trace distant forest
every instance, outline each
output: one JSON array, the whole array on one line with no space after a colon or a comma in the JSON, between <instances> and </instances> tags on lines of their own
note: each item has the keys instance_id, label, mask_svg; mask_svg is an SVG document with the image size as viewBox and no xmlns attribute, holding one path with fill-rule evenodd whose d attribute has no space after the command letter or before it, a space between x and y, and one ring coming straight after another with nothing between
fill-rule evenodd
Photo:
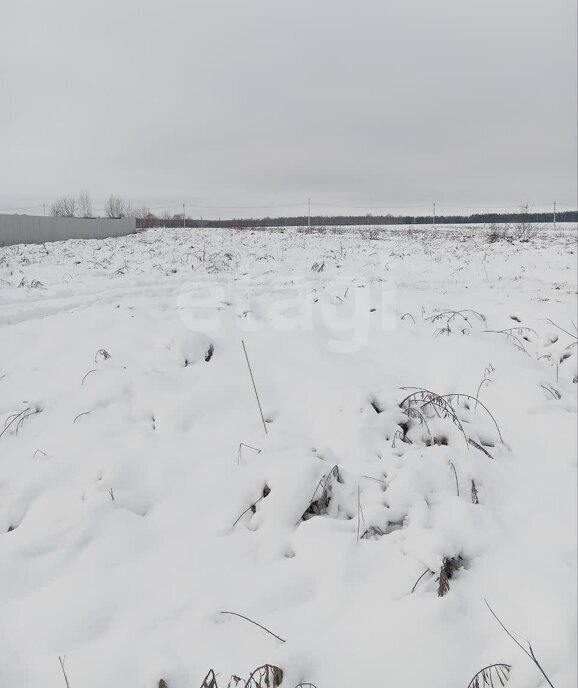
<instances>
[{"instance_id":1,"label":"distant forest","mask_svg":"<svg viewBox=\"0 0 578 688\"><path fill-rule=\"evenodd\" d=\"M308 227L308 216L284 217L245 218L222 220L183 219L182 215L169 218L159 218L152 216L136 218L136 227L142 229L156 227L195 227L217 228L221 227L238 228L297 227ZM310 218L311 227L366 225L372 226L387 225L432 225L432 216L422 216L365 215L359 216L327 216L317 215ZM553 212L523 213L485 213L466 215L444 215L436 216L435 225L451 224L528 223L553 223ZM556 222L578 222L578 211L556 212Z\"/></svg>"}]
</instances>

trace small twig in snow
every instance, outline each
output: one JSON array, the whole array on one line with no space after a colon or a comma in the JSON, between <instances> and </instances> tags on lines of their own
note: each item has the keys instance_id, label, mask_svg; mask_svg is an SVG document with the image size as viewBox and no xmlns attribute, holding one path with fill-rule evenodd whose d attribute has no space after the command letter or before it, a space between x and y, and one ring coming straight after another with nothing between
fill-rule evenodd
<instances>
[{"instance_id":1,"label":"small twig in snow","mask_svg":"<svg viewBox=\"0 0 578 688\"><path fill-rule=\"evenodd\" d=\"M64 662L65 664L65 656L60 656L58 657L61 667L67 688L70 688L70 686L65 669Z\"/></svg>"},{"instance_id":2,"label":"small twig in snow","mask_svg":"<svg viewBox=\"0 0 578 688\"><path fill-rule=\"evenodd\" d=\"M460 496L459 485L457 473L455 466L451 460L450 459L449 464L453 471L455 478L456 488L458 497Z\"/></svg>"},{"instance_id":3,"label":"small twig in snow","mask_svg":"<svg viewBox=\"0 0 578 688\"><path fill-rule=\"evenodd\" d=\"M267 435L267 428L262 409L255 382L244 341L241 341L249 370L251 379L255 394L265 433Z\"/></svg>"},{"instance_id":4,"label":"small twig in snow","mask_svg":"<svg viewBox=\"0 0 578 688\"><path fill-rule=\"evenodd\" d=\"M554 686L546 674L544 670L535 656L530 642L526 641L528 644L528 650L523 646L505 626L493 610L485 598L484 601L490 612L502 628L507 634L533 662L542 674L551 688L554 688Z\"/></svg>"},{"instance_id":5,"label":"small twig in snow","mask_svg":"<svg viewBox=\"0 0 578 688\"><path fill-rule=\"evenodd\" d=\"M287 641L285 640L257 622L243 615L239 614L235 612L227 611L220 611L219 614L231 615L236 616L245 620L257 626L271 635L280 641L284 643Z\"/></svg>"},{"instance_id":6,"label":"small twig in snow","mask_svg":"<svg viewBox=\"0 0 578 688\"><path fill-rule=\"evenodd\" d=\"M87 372L82 379L81 384L82 386L85 380L91 373L96 372L96 369L92 369Z\"/></svg>"},{"instance_id":7,"label":"small twig in snow","mask_svg":"<svg viewBox=\"0 0 578 688\"><path fill-rule=\"evenodd\" d=\"M476 393L476 398L475 396L476 402L474 408L477 408L479 401L479 395L482 387L485 382L490 382L492 381L488 378L483 378L479 385L479 386Z\"/></svg>"},{"instance_id":8,"label":"small twig in snow","mask_svg":"<svg viewBox=\"0 0 578 688\"><path fill-rule=\"evenodd\" d=\"M571 337L575 339L577 338L577 334L573 334L561 327L549 318L547 318L547 321L557 328Z\"/></svg>"},{"instance_id":9,"label":"small twig in snow","mask_svg":"<svg viewBox=\"0 0 578 688\"><path fill-rule=\"evenodd\" d=\"M240 464L242 457L242 447L245 447L254 451L257 453L261 453L262 450L242 442L239 444L238 453L238 464Z\"/></svg>"},{"instance_id":10,"label":"small twig in snow","mask_svg":"<svg viewBox=\"0 0 578 688\"><path fill-rule=\"evenodd\" d=\"M428 568L419 576L414 585L412 588L411 593L414 593L416 589L417 586L421 580L427 573L431 573L430 569Z\"/></svg>"}]
</instances>

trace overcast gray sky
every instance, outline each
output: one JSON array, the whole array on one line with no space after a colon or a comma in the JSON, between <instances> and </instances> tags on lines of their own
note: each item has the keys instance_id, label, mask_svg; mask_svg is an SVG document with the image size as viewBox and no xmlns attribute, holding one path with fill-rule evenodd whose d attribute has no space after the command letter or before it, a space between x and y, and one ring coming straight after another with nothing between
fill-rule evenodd
<instances>
[{"instance_id":1,"label":"overcast gray sky","mask_svg":"<svg viewBox=\"0 0 578 688\"><path fill-rule=\"evenodd\" d=\"M372 209L439 203L489 207L523 203L576 203L577 171L576 0L0 0L0 210L32 206L87 189L99 207L112 192L151 206L179 204L259 206L313 201L338 208L346 204ZM302 208L206 209L189 207L191 216L259 215L302 212Z\"/></svg>"}]
</instances>

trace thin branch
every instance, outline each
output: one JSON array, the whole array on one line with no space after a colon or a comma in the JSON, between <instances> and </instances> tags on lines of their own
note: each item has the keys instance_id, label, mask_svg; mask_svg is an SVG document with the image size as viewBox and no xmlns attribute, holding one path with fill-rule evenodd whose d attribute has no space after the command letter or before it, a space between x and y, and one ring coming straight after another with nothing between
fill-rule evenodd
<instances>
[{"instance_id":1,"label":"thin branch","mask_svg":"<svg viewBox=\"0 0 578 688\"><path fill-rule=\"evenodd\" d=\"M243 511L235 521L232 526L233 528L236 525L247 512L255 508L258 503L265 497L265 494L264 494Z\"/></svg>"},{"instance_id":2,"label":"thin branch","mask_svg":"<svg viewBox=\"0 0 578 688\"><path fill-rule=\"evenodd\" d=\"M482 452L491 459L494 460L494 457L481 445L469 437L468 442L469 444L477 449Z\"/></svg>"},{"instance_id":3,"label":"thin branch","mask_svg":"<svg viewBox=\"0 0 578 688\"><path fill-rule=\"evenodd\" d=\"M511 667L512 666L505 663L495 663L484 667L478 671L468 684L468 688L480 688L479 680L481 676L483 682L480 686L494 686L492 679L492 671L499 680L503 687L508 680Z\"/></svg>"},{"instance_id":4,"label":"thin branch","mask_svg":"<svg viewBox=\"0 0 578 688\"><path fill-rule=\"evenodd\" d=\"M475 408L477 408L479 396L482 387L485 382L490 382L492 381L488 378L483 378L479 385L479 386L476 393L476 401Z\"/></svg>"},{"instance_id":5,"label":"thin branch","mask_svg":"<svg viewBox=\"0 0 578 688\"><path fill-rule=\"evenodd\" d=\"M372 480L381 484L386 485L386 484L385 480L381 479L366 475L362 475L361 477Z\"/></svg>"},{"instance_id":6,"label":"thin branch","mask_svg":"<svg viewBox=\"0 0 578 688\"><path fill-rule=\"evenodd\" d=\"M428 568L419 576L414 585L412 588L411 593L414 593L416 589L417 586L423 577L429 572L431 572L429 568Z\"/></svg>"},{"instance_id":7,"label":"thin branch","mask_svg":"<svg viewBox=\"0 0 578 688\"><path fill-rule=\"evenodd\" d=\"M255 382L253 374L249 360L245 344L243 340L241 340L245 356L249 370L253 387L255 394L265 433L267 435L267 428L262 409Z\"/></svg>"},{"instance_id":8,"label":"thin branch","mask_svg":"<svg viewBox=\"0 0 578 688\"><path fill-rule=\"evenodd\" d=\"M451 460L450 459L449 464L453 471L455 478L456 488L458 497L460 496L459 485L457 473L455 466Z\"/></svg>"},{"instance_id":9,"label":"thin branch","mask_svg":"<svg viewBox=\"0 0 578 688\"><path fill-rule=\"evenodd\" d=\"M70 688L70 686L65 669L64 662L65 664L65 656L60 656L58 657L61 667L63 673L67 688Z\"/></svg>"},{"instance_id":10,"label":"thin branch","mask_svg":"<svg viewBox=\"0 0 578 688\"><path fill-rule=\"evenodd\" d=\"M85 380L91 373L96 372L96 369L92 369L87 372L82 379L81 384L82 385L83 385Z\"/></svg>"},{"instance_id":11,"label":"thin branch","mask_svg":"<svg viewBox=\"0 0 578 688\"><path fill-rule=\"evenodd\" d=\"M571 337L575 339L577 338L577 335L569 332L563 328L561 327L549 318L545 319L557 328Z\"/></svg>"},{"instance_id":12,"label":"thin branch","mask_svg":"<svg viewBox=\"0 0 578 688\"><path fill-rule=\"evenodd\" d=\"M492 414L489 410L481 401L477 400L477 402L488 414L492 420L495 426L499 436L501 442L503 445L504 441L500 429L497 422ZM475 398L468 394L460 393L457 394L442 395L442 398L451 397L464 397L473 400Z\"/></svg>"},{"instance_id":13,"label":"thin branch","mask_svg":"<svg viewBox=\"0 0 578 688\"><path fill-rule=\"evenodd\" d=\"M554 686L548 677L535 656L533 649L529 641L525 641L528 642L529 651L523 646L505 626L493 610L485 598L484 601L490 612L502 628L507 634L518 646L533 662L540 671L549 685L554 688Z\"/></svg>"},{"instance_id":14,"label":"thin branch","mask_svg":"<svg viewBox=\"0 0 578 688\"><path fill-rule=\"evenodd\" d=\"M247 621L255 625L268 633L280 641L284 643L287 641L285 640L257 622L243 615L239 614L235 612L227 611L219 611L220 614L232 615L238 617Z\"/></svg>"},{"instance_id":15,"label":"thin branch","mask_svg":"<svg viewBox=\"0 0 578 688\"><path fill-rule=\"evenodd\" d=\"M240 444L239 442L238 455L238 459L237 463L240 464L242 457L242 447L247 447L247 448L252 450L259 454L263 450L254 447L245 443L241 442Z\"/></svg>"},{"instance_id":16,"label":"thin branch","mask_svg":"<svg viewBox=\"0 0 578 688\"><path fill-rule=\"evenodd\" d=\"M11 418L10 422L5 423L5 424L4 428L0 434L0 438L4 435L13 423L22 416L22 415L31 410L30 407L29 407L18 413L11 416L9 417Z\"/></svg>"}]
</instances>

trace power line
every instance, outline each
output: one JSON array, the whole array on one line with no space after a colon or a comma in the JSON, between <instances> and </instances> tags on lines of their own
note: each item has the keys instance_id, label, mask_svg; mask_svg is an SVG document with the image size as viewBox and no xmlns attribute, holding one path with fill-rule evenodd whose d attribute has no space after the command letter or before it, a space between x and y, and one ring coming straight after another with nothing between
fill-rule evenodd
<instances>
[{"instance_id":1,"label":"power line","mask_svg":"<svg viewBox=\"0 0 578 688\"><path fill-rule=\"evenodd\" d=\"M225 209L269 209L293 207L306 207L309 202L304 201L305 202L268 205L205 205L186 203L186 207L201 209L214 209L218 210ZM166 206L169 207L178 207L176 206Z\"/></svg>"},{"instance_id":2,"label":"power line","mask_svg":"<svg viewBox=\"0 0 578 688\"><path fill-rule=\"evenodd\" d=\"M182 209L184 204L190 210L263 210L293 208L303 208L306 215L310 217L312 208L318 208L353 210L358 210L367 212L376 211L398 212L407 209L431 211L432 203L414 204L382 205L331 203L307 199L297 202L272 204L268 203L247 205L221 204L210 203L206 204L197 203L185 203L151 206L143 205L150 210L161 210ZM513 203L509 205L480 205L476 206L457 203L436 202L436 212L451 209L459 209L489 213L500 211L512 211L523 209L527 212L536 211L540 209L550 209L554 206L552 202L543 204L527 204ZM43 209L46 213L46 203L41 203L24 207L4 208L0 209L0 213L5 213ZM576 204L556 202L556 209L561 213L563 208L576 209ZM102 213L106 209L97 207L94 212Z\"/></svg>"},{"instance_id":3,"label":"power line","mask_svg":"<svg viewBox=\"0 0 578 688\"><path fill-rule=\"evenodd\" d=\"M343 208L348 209L361 209L370 210L374 209L387 210L396 210L404 208L430 208L432 203L426 204L418 204L396 205L383 206L377 205L358 205L354 204L348 205L336 203L332 203L312 202L311 205L317 207Z\"/></svg>"}]
</instances>

